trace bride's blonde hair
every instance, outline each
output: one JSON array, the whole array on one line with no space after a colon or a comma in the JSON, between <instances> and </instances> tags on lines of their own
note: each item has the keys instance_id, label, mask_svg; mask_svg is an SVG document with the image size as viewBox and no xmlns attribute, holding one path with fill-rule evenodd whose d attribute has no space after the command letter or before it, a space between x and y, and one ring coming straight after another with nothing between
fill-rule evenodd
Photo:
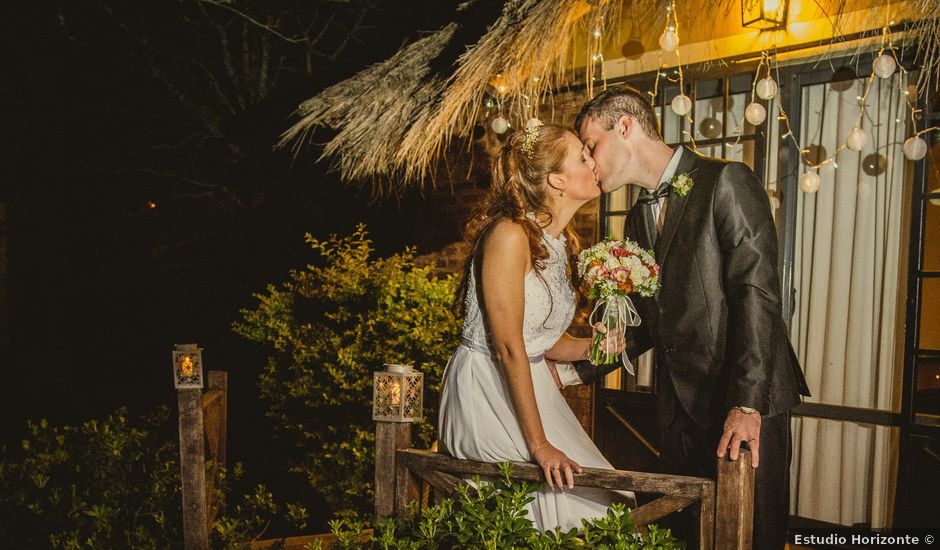
<instances>
[{"instance_id":1,"label":"bride's blonde hair","mask_svg":"<svg viewBox=\"0 0 940 550\"><path fill-rule=\"evenodd\" d=\"M508 138L497 157L491 164L491 187L478 212L467 225L465 240L472 246L464 264L463 277L459 292L455 297L455 308L459 315L463 315L465 306L464 301L468 288L471 267L481 263L473 261L479 254L489 229L501 220L508 219L521 226L527 235L533 268L538 275L550 253L543 241L543 227L536 219L545 219L545 225L551 224L552 216L548 202L548 174L562 172L567 151L565 136L572 131L562 126L554 124L541 124L536 127L514 132ZM579 239L570 228L566 226L565 231L570 276L572 259L580 250Z\"/></svg>"}]
</instances>

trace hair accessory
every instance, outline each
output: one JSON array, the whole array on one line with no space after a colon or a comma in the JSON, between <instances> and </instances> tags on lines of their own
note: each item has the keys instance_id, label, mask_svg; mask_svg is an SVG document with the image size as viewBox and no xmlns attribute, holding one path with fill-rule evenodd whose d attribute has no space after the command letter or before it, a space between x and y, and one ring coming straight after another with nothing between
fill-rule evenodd
<instances>
[{"instance_id":1,"label":"hair accessory","mask_svg":"<svg viewBox=\"0 0 940 550\"><path fill-rule=\"evenodd\" d=\"M535 124L529 124L525 129L525 138L522 147L522 151L528 159L531 159L534 152L534 146L538 139L539 133L542 123L539 122Z\"/></svg>"}]
</instances>

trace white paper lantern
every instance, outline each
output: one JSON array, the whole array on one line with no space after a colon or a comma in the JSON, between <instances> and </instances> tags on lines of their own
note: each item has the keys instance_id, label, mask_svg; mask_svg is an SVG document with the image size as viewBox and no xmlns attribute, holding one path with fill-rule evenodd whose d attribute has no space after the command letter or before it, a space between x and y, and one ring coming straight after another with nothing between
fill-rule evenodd
<instances>
[{"instance_id":1,"label":"white paper lantern","mask_svg":"<svg viewBox=\"0 0 940 550\"><path fill-rule=\"evenodd\" d=\"M861 151L867 145L869 138L865 130L855 126L847 135L846 140L846 144L849 149L856 151Z\"/></svg>"},{"instance_id":2,"label":"white paper lantern","mask_svg":"<svg viewBox=\"0 0 940 550\"><path fill-rule=\"evenodd\" d=\"M526 123L526 128L531 128L536 127L542 125L542 121L539 119L535 117L529 119Z\"/></svg>"},{"instance_id":3,"label":"white paper lantern","mask_svg":"<svg viewBox=\"0 0 940 550\"><path fill-rule=\"evenodd\" d=\"M821 184L821 180L818 174L814 171L808 171L801 175L799 179L800 188L804 192L809 193L813 193L817 192Z\"/></svg>"},{"instance_id":4,"label":"white paper lantern","mask_svg":"<svg viewBox=\"0 0 940 550\"><path fill-rule=\"evenodd\" d=\"M692 102L690 98L683 94L678 95L672 100L671 105L672 110L679 116L684 116L690 112L692 106Z\"/></svg>"},{"instance_id":5,"label":"white paper lantern","mask_svg":"<svg viewBox=\"0 0 940 550\"><path fill-rule=\"evenodd\" d=\"M498 134L502 134L506 132L510 126L508 120L502 117L496 117L491 123L491 128Z\"/></svg>"},{"instance_id":6,"label":"white paper lantern","mask_svg":"<svg viewBox=\"0 0 940 550\"><path fill-rule=\"evenodd\" d=\"M659 39L659 44L662 49L667 52L674 52L677 48L679 44L679 38L677 33L673 30L667 30L663 32L663 33Z\"/></svg>"},{"instance_id":7,"label":"white paper lantern","mask_svg":"<svg viewBox=\"0 0 940 550\"><path fill-rule=\"evenodd\" d=\"M756 94L762 99L769 100L776 96L778 88L777 83L770 77L765 77L757 82L756 87Z\"/></svg>"},{"instance_id":8,"label":"white paper lantern","mask_svg":"<svg viewBox=\"0 0 940 550\"><path fill-rule=\"evenodd\" d=\"M911 160L919 160L925 157L928 149L926 141L919 137L915 136L907 139L904 143L902 148L905 156Z\"/></svg>"},{"instance_id":9,"label":"white paper lantern","mask_svg":"<svg viewBox=\"0 0 940 550\"><path fill-rule=\"evenodd\" d=\"M763 105L756 102L752 102L745 108L745 117L748 122L754 126L760 126L766 119L767 112Z\"/></svg>"},{"instance_id":10,"label":"white paper lantern","mask_svg":"<svg viewBox=\"0 0 940 550\"><path fill-rule=\"evenodd\" d=\"M897 64L893 56L882 52L873 62L873 71L878 77L886 79L891 77L895 72Z\"/></svg>"}]
</instances>

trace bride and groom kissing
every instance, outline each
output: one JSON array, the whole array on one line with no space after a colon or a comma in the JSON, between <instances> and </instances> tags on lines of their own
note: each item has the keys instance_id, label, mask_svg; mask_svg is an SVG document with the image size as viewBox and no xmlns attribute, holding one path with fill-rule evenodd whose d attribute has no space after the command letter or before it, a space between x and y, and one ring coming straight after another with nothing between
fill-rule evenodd
<instances>
[{"instance_id":1,"label":"bride and groom kissing","mask_svg":"<svg viewBox=\"0 0 940 550\"><path fill-rule=\"evenodd\" d=\"M750 446L755 474L754 549L784 548L789 504L790 411L808 391L782 319L775 227L764 187L745 164L704 157L683 146L673 149L663 142L655 114L645 96L630 86L608 88L582 107L573 131L548 123L510 135L493 164L491 190L480 214L469 223L467 237L471 245L458 303L464 318L462 338L445 371L439 423L441 449L458 458L490 462L513 461L535 462L542 467L547 482L534 496L527 515L539 529L580 527L581 519L602 516L613 501L632 502L635 495L574 486L574 475L583 467L612 468L583 429L558 390L559 384L591 383L620 365L595 365L587 361L591 341L566 334L577 307L571 261L580 248L569 224L576 211L590 200L630 183L642 187L641 195L627 216L623 236L654 252L660 271L661 290L653 297L633 297L643 323L636 327L606 332L603 343L633 359L650 349L656 349L656 412L664 472L715 478L717 456L737 458L741 444Z\"/></svg>"}]
</instances>

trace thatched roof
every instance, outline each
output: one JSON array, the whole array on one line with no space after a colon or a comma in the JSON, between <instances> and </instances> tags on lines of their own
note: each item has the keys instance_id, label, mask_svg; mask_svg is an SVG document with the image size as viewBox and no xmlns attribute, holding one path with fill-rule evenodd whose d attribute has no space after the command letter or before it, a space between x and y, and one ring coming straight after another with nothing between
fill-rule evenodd
<instances>
[{"instance_id":1,"label":"thatched roof","mask_svg":"<svg viewBox=\"0 0 940 550\"><path fill-rule=\"evenodd\" d=\"M481 35L468 36L465 23L452 23L402 48L392 58L372 66L322 92L301 104L297 111L301 119L283 134L279 146L292 146L298 153L315 127L331 127L336 133L325 146L320 159L331 158L345 181L372 181L375 193L383 195L399 191L412 184L427 182L436 164L455 137L468 137L480 121L485 98L491 98L499 104L493 111L511 113L515 125L537 114L541 103L551 98L552 91L572 81L571 66L591 64L571 58L576 37L581 43L580 50L599 51L600 44L591 44L592 30L618 21L626 3L631 17L643 16L658 37L665 15L663 0L506 0L498 17ZM906 23L909 35L920 45L916 61L923 67L921 84L940 69L940 25L937 18L939 0L912 0L923 17ZM729 17L738 4L729 0L716 0L704 3L715 10L714 16ZM486 0L464 1L456 16L465 21L465 13ZM833 29L841 28L838 13L832 18ZM837 0L837 8L845 8L847 0ZM590 77L581 80L590 85Z\"/></svg>"}]
</instances>

